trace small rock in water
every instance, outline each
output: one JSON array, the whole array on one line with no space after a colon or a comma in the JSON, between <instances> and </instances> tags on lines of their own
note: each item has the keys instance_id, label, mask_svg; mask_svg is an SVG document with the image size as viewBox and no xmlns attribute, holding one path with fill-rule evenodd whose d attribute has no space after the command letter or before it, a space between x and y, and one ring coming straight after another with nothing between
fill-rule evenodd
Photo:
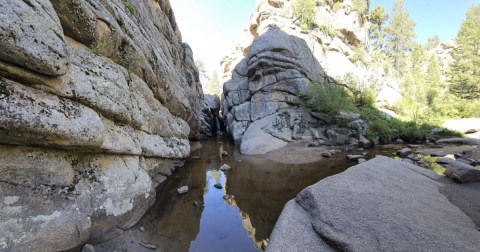
<instances>
[{"instance_id":1,"label":"small rock in water","mask_svg":"<svg viewBox=\"0 0 480 252\"><path fill-rule=\"evenodd\" d=\"M200 202L194 201L193 204L195 207L200 208L202 207L202 203Z\"/></svg>"},{"instance_id":2,"label":"small rock in water","mask_svg":"<svg viewBox=\"0 0 480 252\"><path fill-rule=\"evenodd\" d=\"M214 187L218 189L222 189L223 187L220 183L216 183L215 185L214 183Z\"/></svg>"},{"instance_id":3,"label":"small rock in water","mask_svg":"<svg viewBox=\"0 0 480 252\"><path fill-rule=\"evenodd\" d=\"M225 200L229 200L234 198L234 196L232 195L225 194L227 195L223 195L223 199Z\"/></svg>"},{"instance_id":4,"label":"small rock in water","mask_svg":"<svg viewBox=\"0 0 480 252\"><path fill-rule=\"evenodd\" d=\"M404 149L397 151L397 153L396 154L401 157L406 157L412 154L412 150L409 148L404 148Z\"/></svg>"},{"instance_id":5,"label":"small rock in water","mask_svg":"<svg viewBox=\"0 0 480 252\"><path fill-rule=\"evenodd\" d=\"M471 150L464 150L463 149L462 154L470 157L472 155L473 151Z\"/></svg>"},{"instance_id":6,"label":"small rock in water","mask_svg":"<svg viewBox=\"0 0 480 252\"><path fill-rule=\"evenodd\" d=\"M397 144L404 144L404 141L401 139L396 139L395 142Z\"/></svg>"},{"instance_id":7,"label":"small rock in water","mask_svg":"<svg viewBox=\"0 0 480 252\"><path fill-rule=\"evenodd\" d=\"M440 151L438 152L433 153L429 156L436 157L444 157L449 154L443 151Z\"/></svg>"},{"instance_id":8,"label":"small rock in water","mask_svg":"<svg viewBox=\"0 0 480 252\"><path fill-rule=\"evenodd\" d=\"M420 148L420 145L408 144L407 147L412 149L416 149Z\"/></svg>"},{"instance_id":9,"label":"small rock in water","mask_svg":"<svg viewBox=\"0 0 480 252\"><path fill-rule=\"evenodd\" d=\"M411 158L409 158L413 161L414 161L418 162L422 160L420 157L415 157L415 156Z\"/></svg>"},{"instance_id":10,"label":"small rock in water","mask_svg":"<svg viewBox=\"0 0 480 252\"><path fill-rule=\"evenodd\" d=\"M328 152L332 154L333 155L334 155L338 152L337 151L333 149L328 151Z\"/></svg>"},{"instance_id":11,"label":"small rock in water","mask_svg":"<svg viewBox=\"0 0 480 252\"><path fill-rule=\"evenodd\" d=\"M411 154L407 156L407 158L412 159L415 157L413 156L415 155Z\"/></svg>"},{"instance_id":12,"label":"small rock in water","mask_svg":"<svg viewBox=\"0 0 480 252\"><path fill-rule=\"evenodd\" d=\"M230 154L226 151L222 151L221 156L221 157L225 157L229 155Z\"/></svg>"},{"instance_id":13,"label":"small rock in water","mask_svg":"<svg viewBox=\"0 0 480 252\"><path fill-rule=\"evenodd\" d=\"M142 227L139 227L139 229L141 232L145 231L145 229L142 225Z\"/></svg>"},{"instance_id":14,"label":"small rock in water","mask_svg":"<svg viewBox=\"0 0 480 252\"><path fill-rule=\"evenodd\" d=\"M436 160L436 163L441 164L448 164L453 161L453 159L447 158L440 158Z\"/></svg>"},{"instance_id":15,"label":"small rock in water","mask_svg":"<svg viewBox=\"0 0 480 252\"><path fill-rule=\"evenodd\" d=\"M361 159L358 159L358 163L360 164L366 162L367 160L363 158L359 158Z\"/></svg>"},{"instance_id":16,"label":"small rock in water","mask_svg":"<svg viewBox=\"0 0 480 252\"><path fill-rule=\"evenodd\" d=\"M226 171L231 169L231 167L229 165L225 164L223 164L219 169L222 171Z\"/></svg>"},{"instance_id":17,"label":"small rock in water","mask_svg":"<svg viewBox=\"0 0 480 252\"><path fill-rule=\"evenodd\" d=\"M191 159L200 159L200 157L198 156L191 156Z\"/></svg>"},{"instance_id":18,"label":"small rock in water","mask_svg":"<svg viewBox=\"0 0 480 252\"><path fill-rule=\"evenodd\" d=\"M139 242L140 245L148 249L152 250L156 250L157 246L153 244L143 243L144 242Z\"/></svg>"},{"instance_id":19,"label":"small rock in water","mask_svg":"<svg viewBox=\"0 0 480 252\"><path fill-rule=\"evenodd\" d=\"M310 143L306 146L309 147L319 147L323 145L323 141L315 141Z\"/></svg>"},{"instance_id":20,"label":"small rock in water","mask_svg":"<svg viewBox=\"0 0 480 252\"><path fill-rule=\"evenodd\" d=\"M328 151L327 152L323 152L321 155L323 156L321 157L330 158L332 157L332 153Z\"/></svg>"},{"instance_id":21,"label":"small rock in water","mask_svg":"<svg viewBox=\"0 0 480 252\"><path fill-rule=\"evenodd\" d=\"M346 158L350 161L358 161L360 159L364 158L364 155L347 155Z\"/></svg>"},{"instance_id":22,"label":"small rock in water","mask_svg":"<svg viewBox=\"0 0 480 252\"><path fill-rule=\"evenodd\" d=\"M85 244L82 249L81 252L95 252L95 249L93 245L89 244Z\"/></svg>"},{"instance_id":23,"label":"small rock in water","mask_svg":"<svg viewBox=\"0 0 480 252\"><path fill-rule=\"evenodd\" d=\"M177 192L179 194L183 194L187 193L189 189L188 186L183 186L179 188L178 187Z\"/></svg>"}]
</instances>

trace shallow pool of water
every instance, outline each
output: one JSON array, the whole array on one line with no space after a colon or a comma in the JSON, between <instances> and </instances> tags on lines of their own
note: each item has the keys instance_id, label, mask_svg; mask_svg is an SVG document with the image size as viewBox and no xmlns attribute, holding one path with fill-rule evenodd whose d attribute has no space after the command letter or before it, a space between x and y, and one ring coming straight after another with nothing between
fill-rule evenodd
<instances>
[{"instance_id":1,"label":"shallow pool of water","mask_svg":"<svg viewBox=\"0 0 480 252\"><path fill-rule=\"evenodd\" d=\"M141 241L159 246L158 251L261 251L262 242L270 236L276 221L287 201L291 200L304 188L317 182L322 179L343 171L356 164L345 160L346 153L339 153L332 158L306 164L286 164L273 161L263 157L249 157L240 155L237 148L231 144L227 137L223 136L193 144L191 156L196 156L200 159L189 158L184 167L177 170L157 192L158 201L137 224L129 239L121 238L125 244L119 244L119 239L111 242L117 251L122 250L131 251L130 247ZM395 150L387 149L369 151L372 157L377 154L389 155ZM190 186L189 192L184 195L178 195L175 190L184 185ZM230 165L232 169L225 172L218 170L223 163ZM226 157L220 157L223 150L230 154ZM218 189L213 186L218 182L224 188ZM138 227L144 227L146 231L138 232ZM230 195L229 199L224 199L224 195Z\"/></svg>"}]
</instances>

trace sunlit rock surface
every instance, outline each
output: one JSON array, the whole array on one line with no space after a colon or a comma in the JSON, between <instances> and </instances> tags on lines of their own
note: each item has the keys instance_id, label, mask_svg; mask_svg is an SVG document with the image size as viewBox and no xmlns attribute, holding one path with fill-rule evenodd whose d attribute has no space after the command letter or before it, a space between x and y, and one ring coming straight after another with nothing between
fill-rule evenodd
<instances>
[{"instance_id":1,"label":"sunlit rock surface","mask_svg":"<svg viewBox=\"0 0 480 252\"><path fill-rule=\"evenodd\" d=\"M477 229L480 222L478 214L480 207L480 198L478 197L479 183L472 183L461 185L454 184L444 177L439 176L432 172L408 163L380 156L371 160L351 168L344 172L325 179L305 189L286 205L272 233L267 251L296 251L300 250L323 251L445 251L477 251L480 246L480 234Z\"/></svg>"},{"instance_id":2,"label":"sunlit rock surface","mask_svg":"<svg viewBox=\"0 0 480 252\"><path fill-rule=\"evenodd\" d=\"M59 251L77 249L87 241L94 242L110 238L135 224L155 199L155 187L162 183L190 152L189 138L211 136L210 112L203 98L202 90L190 47L182 41L169 1L113 0L74 1L44 0L24 1L2 0L0 4L0 114L0 221L0 251Z\"/></svg>"},{"instance_id":3,"label":"sunlit rock surface","mask_svg":"<svg viewBox=\"0 0 480 252\"><path fill-rule=\"evenodd\" d=\"M292 140L311 138L313 134L311 128L317 128L326 122L310 116L309 111L299 111L306 94L310 82L321 84L336 82L347 84L355 82L359 89L373 88L378 95L377 100L382 104L392 104L399 96L395 82L387 77L382 68L375 67L368 53L368 20L365 14L355 9L352 1L344 1L339 9L333 7L333 3L329 1L317 1L317 12L315 23L320 27L310 30L301 30L298 19L294 16L291 1L281 0L275 1L259 0L257 4L257 10L251 17L250 25L244 32L244 37L234 49L231 55L226 56L222 61L225 85L221 105L227 130L236 143L244 145L242 154L261 154L279 147ZM256 130L262 137L255 135L259 140L263 141L262 146L251 145L252 134L248 133L251 127L268 117L272 118L269 123L278 129L263 129L271 138ZM289 117L290 123L277 123L286 120L282 117ZM368 7L370 1L359 1Z\"/></svg>"}]
</instances>

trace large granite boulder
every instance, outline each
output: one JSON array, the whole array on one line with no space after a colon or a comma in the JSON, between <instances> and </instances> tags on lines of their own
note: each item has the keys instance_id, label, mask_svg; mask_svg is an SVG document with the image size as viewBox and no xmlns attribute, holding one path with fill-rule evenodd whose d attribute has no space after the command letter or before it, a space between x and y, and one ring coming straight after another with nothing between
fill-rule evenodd
<instances>
[{"instance_id":1,"label":"large granite boulder","mask_svg":"<svg viewBox=\"0 0 480 252\"><path fill-rule=\"evenodd\" d=\"M241 42L235 48L231 55L226 56L221 62L224 72L224 89L221 105L227 131L236 144L244 145L244 138L252 138L252 130L248 130L255 122L272 115L279 121L282 113L298 120L294 123L270 132L256 127L262 137L257 139L268 140L268 133L279 140L272 140L272 144L266 144L241 149L265 148L254 152L248 151L242 153L262 153L284 145L278 141L293 141L320 138L335 145L354 144L359 140L353 140L351 136L364 135L366 127L356 127L357 134L347 133L343 130L338 139L331 134L332 137L323 137L328 127L320 127L330 124L336 133L338 128L335 121L326 122L320 118L311 118L307 111L299 109L307 102L310 82L319 85L338 83L355 86L359 90L373 89L379 94L383 94L387 91L381 89L395 86L390 79L384 78L383 69L371 67L368 63L372 60L366 51L368 47L368 27L367 16L359 11L356 5L364 5L368 10L369 1L341 1L340 6L331 1L317 1L317 13L314 21L318 27L307 30L301 28L297 18L293 12L292 1L277 1L263 0L257 2L257 10L251 17L250 26ZM386 98L395 97L389 94ZM377 97L380 101L385 97Z\"/></svg>"},{"instance_id":2,"label":"large granite boulder","mask_svg":"<svg viewBox=\"0 0 480 252\"><path fill-rule=\"evenodd\" d=\"M325 179L305 189L286 205L272 233L267 251L427 251L477 251L480 246L480 235L475 224L479 220L471 220L472 212L478 212L480 197L475 197L463 201L470 201L470 209L464 209L461 205L457 206L451 202L460 202L461 190L471 190L471 188L456 188L457 194L452 197L458 200L452 201L445 188L453 186L448 180L429 171L411 164L380 156L351 168L345 172Z\"/></svg>"},{"instance_id":3,"label":"large granite boulder","mask_svg":"<svg viewBox=\"0 0 480 252\"><path fill-rule=\"evenodd\" d=\"M134 225L156 199L156 187L163 183L190 153L189 137L211 135L210 110L205 103L191 49L181 39L169 1L72 1L47 0L22 1L0 0L0 115L0 214L0 251L76 251L87 242L96 242L111 238Z\"/></svg>"},{"instance_id":4,"label":"large granite boulder","mask_svg":"<svg viewBox=\"0 0 480 252\"><path fill-rule=\"evenodd\" d=\"M318 62L314 57L304 40L286 33L279 29L272 28L254 40L246 58L237 65L234 71L232 79L225 83L222 103L223 115L226 120L227 130L236 143L241 143L241 152L248 155L265 153L284 146L296 137L300 138L304 135L311 136L310 127L315 127L323 124L316 118L311 116L308 110L303 109L298 103L301 96L306 94L309 83L314 82L323 83L327 78Z\"/></svg>"}]
</instances>

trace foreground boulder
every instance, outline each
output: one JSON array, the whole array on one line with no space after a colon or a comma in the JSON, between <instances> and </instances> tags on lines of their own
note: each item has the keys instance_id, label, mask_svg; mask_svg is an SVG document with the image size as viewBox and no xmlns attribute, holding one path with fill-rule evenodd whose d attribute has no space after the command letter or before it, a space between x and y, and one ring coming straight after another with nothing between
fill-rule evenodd
<instances>
[{"instance_id":1,"label":"foreground boulder","mask_svg":"<svg viewBox=\"0 0 480 252\"><path fill-rule=\"evenodd\" d=\"M325 179L305 189L286 205L272 233L267 251L436 251L477 251L480 247L480 235L474 223L478 224L478 220L472 220L470 212L451 203L445 189L453 185L444 178L424 169L408 163L394 160L384 157L378 157L369 161L351 168L345 172ZM480 198L470 198L470 208L479 207ZM462 188L456 188L458 193Z\"/></svg>"}]
</instances>

